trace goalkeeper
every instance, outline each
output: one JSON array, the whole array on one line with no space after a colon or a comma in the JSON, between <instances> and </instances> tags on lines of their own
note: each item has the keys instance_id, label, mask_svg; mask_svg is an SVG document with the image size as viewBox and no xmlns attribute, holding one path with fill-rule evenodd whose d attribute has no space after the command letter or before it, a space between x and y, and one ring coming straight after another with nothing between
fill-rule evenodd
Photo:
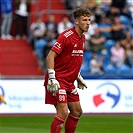
<instances>
[{"instance_id":1,"label":"goalkeeper","mask_svg":"<svg viewBox=\"0 0 133 133\"><path fill-rule=\"evenodd\" d=\"M79 95L77 91L77 89L74 85L74 81L77 80L78 85L76 86L80 89L88 88L87 87L79 71L82 64L82 61L84 52L84 48L85 36L83 33L88 31L88 30L90 23L90 18L91 14L89 10L81 8L77 8L73 13L75 21L75 27L73 27L61 33L58 37L55 43L48 54L46 59L48 71L46 74L44 84L46 91L45 103L54 105L56 109L56 114L51 124L50 131L50 133L60 133L64 124L65 128L65 133L74 133L76 129L76 126L82 114L82 109L80 103Z\"/></svg>"}]
</instances>

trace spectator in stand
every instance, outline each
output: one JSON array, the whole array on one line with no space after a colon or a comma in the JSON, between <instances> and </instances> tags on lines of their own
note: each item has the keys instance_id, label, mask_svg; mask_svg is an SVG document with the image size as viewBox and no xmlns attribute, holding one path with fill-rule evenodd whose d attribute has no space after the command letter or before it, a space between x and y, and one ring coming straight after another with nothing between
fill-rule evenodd
<instances>
[{"instance_id":1,"label":"spectator in stand","mask_svg":"<svg viewBox=\"0 0 133 133\"><path fill-rule=\"evenodd\" d=\"M75 8L80 8L84 7L85 9L86 0L75 0Z\"/></svg>"},{"instance_id":2,"label":"spectator in stand","mask_svg":"<svg viewBox=\"0 0 133 133\"><path fill-rule=\"evenodd\" d=\"M47 41L51 41L52 45L54 41L55 43L55 39L56 39L58 35L57 26L57 22L56 24L54 15L50 15L49 14L48 19L45 24L46 26L46 33L45 38Z\"/></svg>"},{"instance_id":3,"label":"spectator in stand","mask_svg":"<svg viewBox=\"0 0 133 133\"><path fill-rule=\"evenodd\" d=\"M104 45L104 43L106 39L104 36L102 36L99 28L95 29L95 34L91 37L90 42L90 50L95 53L98 54L98 53L102 53L106 51L107 51Z\"/></svg>"},{"instance_id":4,"label":"spectator in stand","mask_svg":"<svg viewBox=\"0 0 133 133\"><path fill-rule=\"evenodd\" d=\"M132 56L133 42L133 38L132 38L130 30L129 29L126 33L126 36L125 37L121 42L122 47L125 49L126 61L127 64L131 66L132 65L131 60Z\"/></svg>"},{"instance_id":5,"label":"spectator in stand","mask_svg":"<svg viewBox=\"0 0 133 133\"><path fill-rule=\"evenodd\" d=\"M105 36L106 39L112 39L112 29L111 24L110 24L107 22L107 18L106 17L102 17L100 20L100 22L98 24L99 29L100 27L101 35Z\"/></svg>"},{"instance_id":6,"label":"spectator in stand","mask_svg":"<svg viewBox=\"0 0 133 133\"><path fill-rule=\"evenodd\" d=\"M41 67L44 72L45 73L47 69L46 62L46 58L53 45L54 42L52 42L50 40L46 42L48 43L43 47L43 56L41 61L42 61L41 65L42 63Z\"/></svg>"},{"instance_id":7,"label":"spectator in stand","mask_svg":"<svg viewBox=\"0 0 133 133\"><path fill-rule=\"evenodd\" d=\"M125 25L120 23L119 17L115 17L114 19L114 23L112 25L112 30L113 38L115 41L119 41L123 39L124 37L124 33Z\"/></svg>"},{"instance_id":8,"label":"spectator in stand","mask_svg":"<svg viewBox=\"0 0 133 133\"><path fill-rule=\"evenodd\" d=\"M115 17L119 16L120 12L118 8L114 7L111 7L109 11L106 12L106 16L108 23L113 24L114 20Z\"/></svg>"},{"instance_id":9,"label":"spectator in stand","mask_svg":"<svg viewBox=\"0 0 133 133\"><path fill-rule=\"evenodd\" d=\"M32 46L33 50L36 50L36 46L35 45L37 40L44 39L44 37L46 33L46 27L44 22L42 22L41 16L37 16L36 19L36 21L31 24L30 28L30 32L29 39L30 43ZM46 45L46 42L45 43Z\"/></svg>"},{"instance_id":10,"label":"spectator in stand","mask_svg":"<svg viewBox=\"0 0 133 133\"><path fill-rule=\"evenodd\" d=\"M117 67L118 67L123 64L125 64L125 51L123 47L121 45L119 41L117 41L115 45L116 46L114 46L110 49L111 51L111 64L112 64Z\"/></svg>"},{"instance_id":11,"label":"spectator in stand","mask_svg":"<svg viewBox=\"0 0 133 133\"><path fill-rule=\"evenodd\" d=\"M130 11L130 7L129 9L127 5L126 7L122 9L120 17L120 22L124 24L125 26L124 32L125 31L132 28L133 21L132 14Z\"/></svg>"},{"instance_id":12,"label":"spectator in stand","mask_svg":"<svg viewBox=\"0 0 133 133\"><path fill-rule=\"evenodd\" d=\"M101 6L104 12L106 12L110 10L112 4L112 0L106 0L108 1L102 0Z\"/></svg>"},{"instance_id":13,"label":"spectator in stand","mask_svg":"<svg viewBox=\"0 0 133 133\"><path fill-rule=\"evenodd\" d=\"M96 0L94 0L90 2L90 0L86 0L88 5L88 8L92 11L90 12L94 12L97 6Z\"/></svg>"},{"instance_id":14,"label":"spectator in stand","mask_svg":"<svg viewBox=\"0 0 133 133\"><path fill-rule=\"evenodd\" d=\"M131 43L131 48L133 48L133 37Z\"/></svg>"},{"instance_id":15,"label":"spectator in stand","mask_svg":"<svg viewBox=\"0 0 133 133\"><path fill-rule=\"evenodd\" d=\"M42 68L43 68L44 64L43 58L44 54L43 56L43 50L45 46L46 46L48 42L45 37L46 35L46 26L44 22L42 21L41 16L37 16L36 21L31 24L30 29L30 34L31 32L30 37L30 41L32 45L32 47L37 57L39 66Z\"/></svg>"},{"instance_id":16,"label":"spectator in stand","mask_svg":"<svg viewBox=\"0 0 133 133\"><path fill-rule=\"evenodd\" d=\"M127 0L127 7L131 14L133 20L133 1L129 0ZM133 25L133 21L132 19L132 23Z\"/></svg>"},{"instance_id":17,"label":"spectator in stand","mask_svg":"<svg viewBox=\"0 0 133 133\"><path fill-rule=\"evenodd\" d=\"M96 7L94 13L95 11L96 22L99 23L102 16L105 16L105 13L101 6L101 5L98 4Z\"/></svg>"},{"instance_id":18,"label":"spectator in stand","mask_svg":"<svg viewBox=\"0 0 133 133\"><path fill-rule=\"evenodd\" d=\"M90 73L93 74L103 74L103 60L104 58L102 56L98 58L97 54L94 53L91 60L90 61Z\"/></svg>"},{"instance_id":19,"label":"spectator in stand","mask_svg":"<svg viewBox=\"0 0 133 133\"><path fill-rule=\"evenodd\" d=\"M72 21L71 23L68 18L69 17L64 17L61 22L58 23L58 34L62 33L63 31L72 27L73 27Z\"/></svg>"},{"instance_id":20,"label":"spectator in stand","mask_svg":"<svg viewBox=\"0 0 133 133\"><path fill-rule=\"evenodd\" d=\"M0 10L2 19L1 22L1 37L3 40L7 39L11 40L13 37L10 35L12 23L12 0L1 0L0 3L1 8L0 6L1 12Z\"/></svg>"},{"instance_id":21,"label":"spectator in stand","mask_svg":"<svg viewBox=\"0 0 133 133\"><path fill-rule=\"evenodd\" d=\"M43 48L43 55L42 59L43 61L43 65L42 66L43 70L46 70L46 61L45 63L46 57L51 48L55 42L55 41L58 36L57 27L57 22L56 24L54 15L50 15L49 14L48 19L45 24L46 24L46 33L45 38L47 42L47 43Z\"/></svg>"},{"instance_id":22,"label":"spectator in stand","mask_svg":"<svg viewBox=\"0 0 133 133\"><path fill-rule=\"evenodd\" d=\"M129 62L129 64L133 69L133 40L132 38L131 44L131 48L128 52L127 54L127 58Z\"/></svg>"},{"instance_id":23,"label":"spectator in stand","mask_svg":"<svg viewBox=\"0 0 133 133\"><path fill-rule=\"evenodd\" d=\"M128 64L130 67L133 67L133 40L132 38L131 44L131 48L127 51L126 52L126 53Z\"/></svg>"},{"instance_id":24,"label":"spectator in stand","mask_svg":"<svg viewBox=\"0 0 133 133\"><path fill-rule=\"evenodd\" d=\"M127 32L126 30L125 36L122 40L121 43L122 47L126 50L131 48L131 46L132 38L131 33L129 29Z\"/></svg>"},{"instance_id":25,"label":"spectator in stand","mask_svg":"<svg viewBox=\"0 0 133 133\"><path fill-rule=\"evenodd\" d=\"M126 3L127 0L112 0L112 6L115 7L120 10L120 13L124 7L125 9Z\"/></svg>"},{"instance_id":26,"label":"spectator in stand","mask_svg":"<svg viewBox=\"0 0 133 133\"><path fill-rule=\"evenodd\" d=\"M132 21L132 13L130 9L130 7L129 9L127 5L125 8L123 8L120 15L127 17L129 22Z\"/></svg>"},{"instance_id":27,"label":"spectator in stand","mask_svg":"<svg viewBox=\"0 0 133 133\"><path fill-rule=\"evenodd\" d=\"M69 10L73 10L74 9L74 5L72 0L64 0L65 5L68 11Z\"/></svg>"},{"instance_id":28,"label":"spectator in stand","mask_svg":"<svg viewBox=\"0 0 133 133\"><path fill-rule=\"evenodd\" d=\"M30 8L29 7L30 3L29 0L17 0L15 1L16 7L15 13L16 15L16 33L17 31L16 35L16 39L20 39L21 37L25 39L27 36L27 21L29 13Z\"/></svg>"}]
</instances>

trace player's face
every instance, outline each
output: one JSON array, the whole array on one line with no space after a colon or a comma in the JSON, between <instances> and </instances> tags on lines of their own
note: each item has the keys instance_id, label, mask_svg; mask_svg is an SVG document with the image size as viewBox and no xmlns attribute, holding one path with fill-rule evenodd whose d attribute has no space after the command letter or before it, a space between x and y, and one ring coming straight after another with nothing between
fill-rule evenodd
<instances>
[{"instance_id":1,"label":"player's face","mask_svg":"<svg viewBox=\"0 0 133 133\"><path fill-rule=\"evenodd\" d=\"M90 16L82 16L78 19L77 23L79 27L80 30L84 32L87 32L89 28L90 22L91 21Z\"/></svg>"}]
</instances>

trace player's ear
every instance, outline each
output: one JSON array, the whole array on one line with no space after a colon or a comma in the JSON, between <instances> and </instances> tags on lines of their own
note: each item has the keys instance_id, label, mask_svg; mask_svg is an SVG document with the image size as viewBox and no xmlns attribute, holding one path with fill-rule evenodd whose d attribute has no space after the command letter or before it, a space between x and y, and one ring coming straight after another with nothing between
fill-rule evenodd
<instances>
[{"instance_id":1,"label":"player's ear","mask_svg":"<svg viewBox=\"0 0 133 133\"><path fill-rule=\"evenodd\" d=\"M75 24L79 24L79 20L77 19L75 19Z\"/></svg>"}]
</instances>

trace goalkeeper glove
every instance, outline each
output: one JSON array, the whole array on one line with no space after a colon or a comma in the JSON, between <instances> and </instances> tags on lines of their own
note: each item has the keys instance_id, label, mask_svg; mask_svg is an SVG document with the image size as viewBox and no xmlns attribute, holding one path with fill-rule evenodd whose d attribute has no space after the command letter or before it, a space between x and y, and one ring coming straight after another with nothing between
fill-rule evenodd
<instances>
[{"instance_id":1,"label":"goalkeeper glove","mask_svg":"<svg viewBox=\"0 0 133 133\"><path fill-rule=\"evenodd\" d=\"M77 86L78 88L84 90L82 89L87 88L86 82L85 84L83 77L80 75L80 72L77 78Z\"/></svg>"},{"instance_id":2,"label":"goalkeeper glove","mask_svg":"<svg viewBox=\"0 0 133 133\"><path fill-rule=\"evenodd\" d=\"M56 80L55 75L55 71L52 69L48 69L49 78L48 81L47 90L50 92L57 93L59 88L60 88L60 85L58 81Z\"/></svg>"}]
</instances>

